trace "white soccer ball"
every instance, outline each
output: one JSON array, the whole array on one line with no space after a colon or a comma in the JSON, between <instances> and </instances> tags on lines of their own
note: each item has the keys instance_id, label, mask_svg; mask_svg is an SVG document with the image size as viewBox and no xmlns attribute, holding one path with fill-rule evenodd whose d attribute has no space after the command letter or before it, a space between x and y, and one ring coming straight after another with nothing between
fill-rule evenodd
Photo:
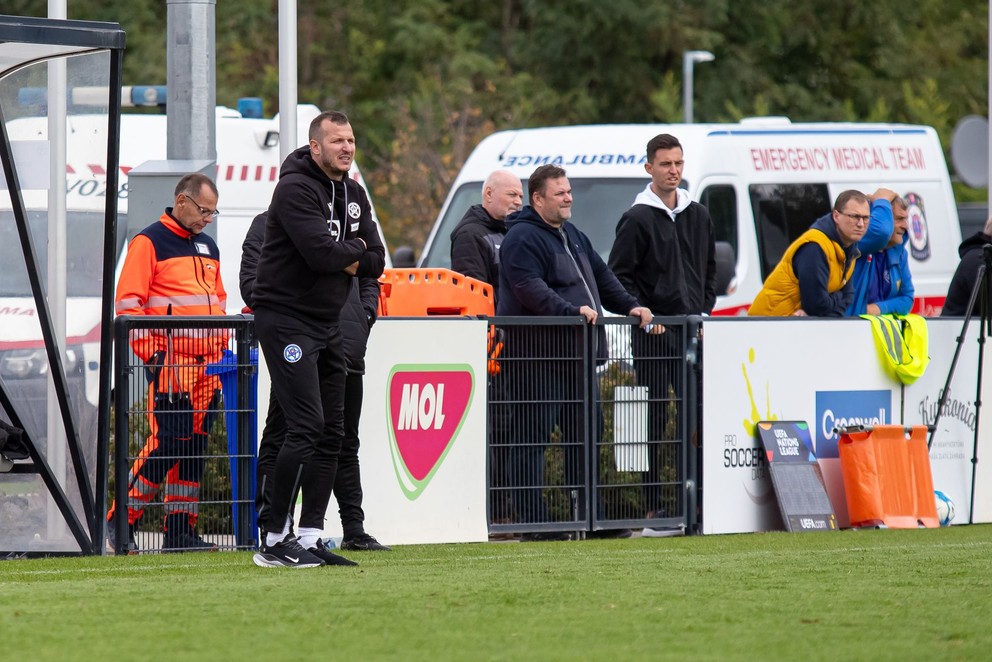
<instances>
[{"instance_id":1,"label":"white soccer ball","mask_svg":"<svg viewBox=\"0 0 992 662\"><path fill-rule=\"evenodd\" d=\"M938 490L934 492L938 519L941 526L949 526L953 520L955 515L955 509L954 502L945 494Z\"/></svg>"}]
</instances>

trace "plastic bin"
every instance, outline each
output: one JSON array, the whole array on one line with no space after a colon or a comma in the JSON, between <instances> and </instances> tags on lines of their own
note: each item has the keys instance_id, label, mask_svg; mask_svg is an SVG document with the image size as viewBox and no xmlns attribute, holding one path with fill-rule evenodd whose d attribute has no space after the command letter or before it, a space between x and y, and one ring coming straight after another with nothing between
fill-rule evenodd
<instances>
[{"instance_id":1,"label":"plastic bin","mask_svg":"<svg viewBox=\"0 0 992 662\"><path fill-rule=\"evenodd\" d=\"M257 412L258 348L252 348L247 364L239 361L236 353L226 349L220 361L207 367L206 373L218 376L221 382L224 404L232 487L232 517L236 542L239 547L257 545L257 514L255 508L257 461L258 416ZM242 409L239 405L239 373L247 370L248 376L241 382L247 384L249 398L247 402L249 418L247 439L238 439L238 414Z\"/></svg>"}]
</instances>

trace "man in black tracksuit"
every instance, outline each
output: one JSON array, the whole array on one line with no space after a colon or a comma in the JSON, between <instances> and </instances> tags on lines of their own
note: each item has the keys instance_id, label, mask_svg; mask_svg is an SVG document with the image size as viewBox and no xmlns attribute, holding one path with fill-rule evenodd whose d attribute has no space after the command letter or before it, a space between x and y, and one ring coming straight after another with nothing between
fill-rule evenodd
<instances>
[{"instance_id":1,"label":"man in black tracksuit","mask_svg":"<svg viewBox=\"0 0 992 662\"><path fill-rule=\"evenodd\" d=\"M311 122L309 146L297 149L284 161L270 205L253 293L256 330L271 378L273 395L286 415L287 431L283 438L267 440L279 446L271 474L264 478L271 487L271 506L259 525L268 533L253 561L262 567L316 567L330 559L320 539L344 435L344 398L346 363L339 321L355 276L376 278L382 273L385 253L372 217L367 195L358 183L346 176L354 159L354 133L345 114L328 110ZM290 515L297 488L303 494L297 539L290 531Z\"/></svg>"},{"instance_id":2,"label":"man in black tracksuit","mask_svg":"<svg viewBox=\"0 0 992 662\"><path fill-rule=\"evenodd\" d=\"M388 552L388 548L364 531L363 497L358 453L360 444L359 429L363 397L363 378L365 367L365 354L370 330L376 319L380 288L377 278L364 277L353 279L345 308L341 311L341 327L347 369L344 409L344 438L332 491L338 503L343 529L343 548ZM276 398L271 397L263 431L257 468L257 488L255 504L260 519L264 518L271 499L266 483L274 465L279 448L270 438L282 439L286 432L285 416ZM243 242L240 275L240 292L249 309L254 306L254 289L257 265L263 242L267 211L255 216ZM337 556L341 565L352 565L350 561Z\"/></svg>"},{"instance_id":3,"label":"man in black tracksuit","mask_svg":"<svg viewBox=\"0 0 992 662\"><path fill-rule=\"evenodd\" d=\"M652 179L617 224L615 241L608 260L610 268L628 292L658 315L667 316L709 314L716 302L715 236L713 223L706 208L690 199L688 193L680 187L684 164L682 147L675 136L661 134L648 141L646 170ZM678 450L682 442L683 423L681 403L676 403L676 416L668 416L669 385L678 399L684 395L681 376L684 341L677 326L662 335L632 333L631 344L638 384L647 385L651 401L649 419L649 470L645 478L646 518L662 518L676 513L667 513L662 497L660 467L666 465L678 471ZM643 535L651 535L651 530L645 529Z\"/></svg>"}]
</instances>

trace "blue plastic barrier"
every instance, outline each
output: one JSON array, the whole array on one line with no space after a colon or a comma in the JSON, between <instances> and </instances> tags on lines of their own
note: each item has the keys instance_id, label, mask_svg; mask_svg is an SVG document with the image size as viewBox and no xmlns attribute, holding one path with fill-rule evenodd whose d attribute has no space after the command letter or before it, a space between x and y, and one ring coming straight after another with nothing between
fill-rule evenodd
<instances>
[{"instance_id":1,"label":"blue plastic barrier","mask_svg":"<svg viewBox=\"0 0 992 662\"><path fill-rule=\"evenodd\" d=\"M256 491L258 417L257 413L258 349L252 348L247 363L238 361L237 354L226 349L220 361L207 367L206 373L219 376L223 394L232 486L232 512L235 537L238 546L257 546L257 514L254 506ZM246 410L249 418L246 439L240 440L238 432L238 415ZM239 383L247 385L249 398L242 400L239 396ZM244 375L247 379L239 379L239 375Z\"/></svg>"}]
</instances>

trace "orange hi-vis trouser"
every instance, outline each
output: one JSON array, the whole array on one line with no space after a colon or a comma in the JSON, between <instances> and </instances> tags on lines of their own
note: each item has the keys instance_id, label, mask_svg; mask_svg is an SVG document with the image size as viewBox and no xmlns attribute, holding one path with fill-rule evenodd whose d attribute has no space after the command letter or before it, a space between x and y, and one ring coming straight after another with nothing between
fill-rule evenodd
<instances>
[{"instance_id":1,"label":"orange hi-vis trouser","mask_svg":"<svg viewBox=\"0 0 992 662\"><path fill-rule=\"evenodd\" d=\"M187 514L191 526L195 526L198 513L199 489L204 466L208 435L216 415L215 404L220 388L218 376L206 374L206 363L203 358L177 355L167 366L149 368L148 419L151 433L130 469L128 480L128 523L133 526L161 488L167 522L170 515ZM117 504L113 504L108 514L108 522L113 520Z\"/></svg>"}]
</instances>

